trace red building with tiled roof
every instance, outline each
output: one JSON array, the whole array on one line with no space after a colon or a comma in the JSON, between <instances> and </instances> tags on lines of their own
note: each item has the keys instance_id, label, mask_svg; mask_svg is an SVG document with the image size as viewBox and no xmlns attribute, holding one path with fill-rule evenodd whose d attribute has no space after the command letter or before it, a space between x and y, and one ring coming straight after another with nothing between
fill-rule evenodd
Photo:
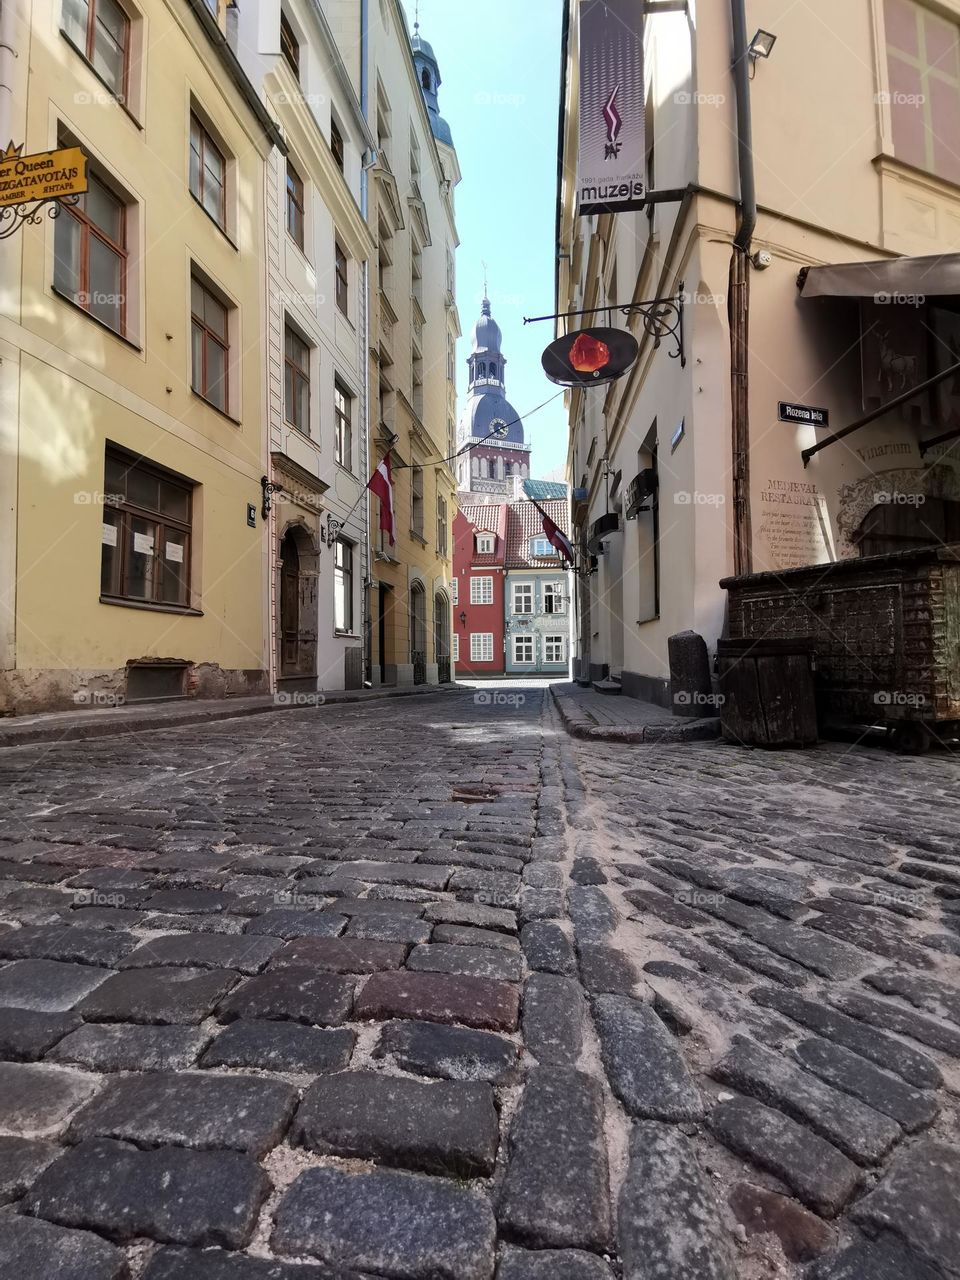
<instances>
[{"instance_id":1,"label":"red building with tiled roof","mask_svg":"<svg viewBox=\"0 0 960 1280\"><path fill-rule=\"evenodd\" d=\"M507 510L507 540L504 582L504 668L507 675L551 675L562 677L569 671L571 577L567 565L545 536L543 517L544 513L569 537L570 523L567 497L545 498L536 502L524 499L509 503Z\"/></svg>"},{"instance_id":2,"label":"red building with tiled roof","mask_svg":"<svg viewBox=\"0 0 960 1280\"><path fill-rule=\"evenodd\" d=\"M453 527L454 548L453 571L454 602L453 656L456 676L494 676L504 674L505 594L505 560L507 545L508 507L503 503L465 504L455 517Z\"/></svg>"}]
</instances>

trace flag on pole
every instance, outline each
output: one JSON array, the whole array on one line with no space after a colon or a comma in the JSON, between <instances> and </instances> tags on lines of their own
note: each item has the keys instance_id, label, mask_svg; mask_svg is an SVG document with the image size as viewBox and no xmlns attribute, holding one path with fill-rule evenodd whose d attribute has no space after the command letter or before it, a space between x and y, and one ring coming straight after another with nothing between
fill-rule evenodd
<instances>
[{"instance_id":1,"label":"flag on pole","mask_svg":"<svg viewBox=\"0 0 960 1280\"><path fill-rule=\"evenodd\" d=\"M571 566L574 562L574 553L572 543L559 527L546 513L536 500L530 498L542 518L544 534L548 541Z\"/></svg>"},{"instance_id":2,"label":"flag on pole","mask_svg":"<svg viewBox=\"0 0 960 1280\"><path fill-rule=\"evenodd\" d=\"M379 530L388 533L390 547L395 546L395 521L392 474L389 450L380 462L366 486L380 501Z\"/></svg>"}]
</instances>

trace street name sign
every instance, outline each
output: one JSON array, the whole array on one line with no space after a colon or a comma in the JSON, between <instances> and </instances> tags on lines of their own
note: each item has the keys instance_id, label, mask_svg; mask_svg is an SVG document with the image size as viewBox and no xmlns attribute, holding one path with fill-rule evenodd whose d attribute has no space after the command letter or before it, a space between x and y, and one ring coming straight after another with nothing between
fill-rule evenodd
<instances>
[{"instance_id":1,"label":"street name sign","mask_svg":"<svg viewBox=\"0 0 960 1280\"><path fill-rule=\"evenodd\" d=\"M778 417L781 422L787 422L825 426L829 425L829 411L825 408L815 407L785 402L778 402Z\"/></svg>"}]
</instances>

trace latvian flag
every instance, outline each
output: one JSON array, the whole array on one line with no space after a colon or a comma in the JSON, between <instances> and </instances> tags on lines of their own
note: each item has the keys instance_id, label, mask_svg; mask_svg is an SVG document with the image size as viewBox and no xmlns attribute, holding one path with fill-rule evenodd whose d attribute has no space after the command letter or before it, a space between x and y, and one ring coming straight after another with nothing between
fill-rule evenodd
<instances>
[{"instance_id":1,"label":"latvian flag","mask_svg":"<svg viewBox=\"0 0 960 1280\"><path fill-rule=\"evenodd\" d=\"M574 561L574 556L572 544L563 532L549 516L538 507L538 509L543 517L543 531L548 541L568 563L572 565Z\"/></svg>"},{"instance_id":2,"label":"latvian flag","mask_svg":"<svg viewBox=\"0 0 960 1280\"><path fill-rule=\"evenodd\" d=\"M388 533L390 547L395 546L395 522L392 471L389 452L386 453L368 482L367 487L380 501L379 530Z\"/></svg>"}]
</instances>

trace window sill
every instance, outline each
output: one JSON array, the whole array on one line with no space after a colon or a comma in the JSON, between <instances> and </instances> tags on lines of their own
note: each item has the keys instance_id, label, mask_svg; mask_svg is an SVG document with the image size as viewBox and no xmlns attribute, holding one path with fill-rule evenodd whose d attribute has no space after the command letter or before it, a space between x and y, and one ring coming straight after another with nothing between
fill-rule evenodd
<instances>
[{"instance_id":1,"label":"window sill","mask_svg":"<svg viewBox=\"0 0 960 1280\"><path fill-rule=\"evenodd\" d=\"M102 604L123 607L152 612L170 613L184 616L197 617L204 617L203 611L189 606L180 606L106 595L101 594L98 601Z\"/></svg>"},{"instance_id":2,"label":"window sill","mask_svg":"<svg viewBox=\"0 0 960 1280\"><path fill-rule=\"evenodd\" d=\"M189 193L192 200L197 207L201 209L205 216L217 229L230 246L239 253L239 248L236 242L225 227L208 211L197 196L188 186Z\"/></svg>"},{"instance_id":3,"label":"window sill","mask_svg":"<svg viewBox=\"0 0 960 1280\"><path fill-rule=\"evenodd\" d=\"M412 529L409 532L409 536L415 541L425 548L428 546L427 539L420 533Z\"/></svg>"},{"instance_id":4,"label":"window sill","mask_svg":"<svg viewBox=\"0 0 960 1280\"><path fill-rule=\"evenodd\" d=\"M119 332L80 305L72 298L61 290L55 285L51 285L51 290L56 297L84 316L102 330L115 338L131 349L141 354L143 353L143 349L139 343Z\"/></svg>"},{"instance_id":5,"label":"window sill","mask_svg":"<svg viewBox=\"0 0 960 1280\"><path fill-rule=\"evenodd\" d=\"M335 628L333 633L335 638L340 639L360 640L362 638L359 633L354 632L350 630L343 630Z\"/></svg>"},{"instance_id":6,"label":"window sill","mask_svg":"<svg viewBox=\"0 0 960 1280\"><path fill-rule=\"evenodd\" d=\"M242 427L241 420L225 410L221 409L215 404L200 393L195 388L191 387L191 394L197 400L238 428Z\"/></svg>"}]
</instances>

